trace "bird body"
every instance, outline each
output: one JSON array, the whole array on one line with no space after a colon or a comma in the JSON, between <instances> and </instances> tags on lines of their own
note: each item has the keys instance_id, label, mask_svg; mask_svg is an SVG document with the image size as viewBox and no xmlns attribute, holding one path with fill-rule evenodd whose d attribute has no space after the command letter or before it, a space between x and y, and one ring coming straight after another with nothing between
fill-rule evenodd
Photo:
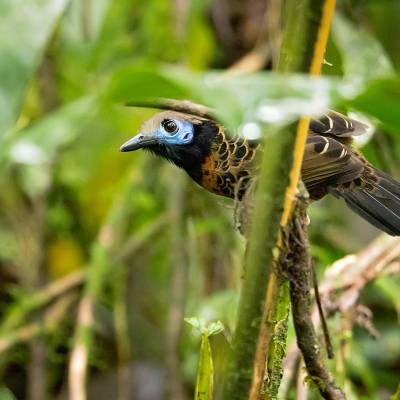
<instances>
[{"instance_id":1,"label":"bird body","mask_svg":"<svg viewBox=\"0 0 400 400\"><path fill-rule=\"evenodd\" d=\"M400 235L400 184L389 176L373 167L352 145L352 136L363 134L368 126L335 112L331 112L311 121L309 133L306 144L302 168L302 179L313 200L317 200L328 194L343 198L351 209L375 226L391 235ZM200 185L210 192L227 197L241 199L253 177L258 174L259 164L257 160L264 150L259 142L229 135L221 124L211 118L172 111L165 111L157 114L142 125L141 132L122 146L120 151L130 151L143 148L172 162L184 170Z\"/></svg>"}]
</instances>

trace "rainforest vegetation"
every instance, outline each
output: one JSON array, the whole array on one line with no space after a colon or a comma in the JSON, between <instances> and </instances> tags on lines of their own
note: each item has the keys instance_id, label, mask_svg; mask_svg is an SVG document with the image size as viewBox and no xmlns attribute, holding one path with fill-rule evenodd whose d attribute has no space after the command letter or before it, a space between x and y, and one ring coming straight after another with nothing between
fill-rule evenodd
<instances>
[{"instance_id":1,"label":"rainforest vegetation","mask_svg":"<svg viewBox=\"0 0 400 400\"><path fill-rule=\"evenodd\" d=\"M317 399L400 400L400 238L380 232L346 207L343 201L328 196L304 209L308 198L301 184L285 197L293 162L294 142L307 130L309 119L331 108L369 125L367 132L355 140L355 146L376 167L400 181L400 1L394 0L303 0L0 0L0 400L106 400ZM120 145L138 133L142 123L154 115L164 98L191 101L208 107L227 130L241 134L251 131L265 141L259 185L243 203L206 192L177 167L145 151L120 153ZM317 304L321 304L326 321L319 314ZM295 147L299 162L304 150Z\"/></svg>"}]
</instances>

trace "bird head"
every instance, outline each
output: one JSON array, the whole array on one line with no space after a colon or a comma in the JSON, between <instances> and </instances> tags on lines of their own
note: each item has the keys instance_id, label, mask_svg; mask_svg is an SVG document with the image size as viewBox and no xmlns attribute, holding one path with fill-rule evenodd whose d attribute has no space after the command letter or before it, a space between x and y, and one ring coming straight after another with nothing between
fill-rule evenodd
<instances>
[{"instance_id":1,"label":"bird head","mask_svg":"<svg viewBox=\"0 0 400 400\"><path fill-rule=\"evenodd\" d=\"M159 112L150 119L143 123L138 134L123 144L120 149L123 153L140 149L145 149L174 163L178 166L185 169L196 181L200 174L200 168L202 163L205 158L212 150L212 146L213 142L216 138L220 128L218 124L211 119L173 111Z\"/></svg>"}]
</instances>

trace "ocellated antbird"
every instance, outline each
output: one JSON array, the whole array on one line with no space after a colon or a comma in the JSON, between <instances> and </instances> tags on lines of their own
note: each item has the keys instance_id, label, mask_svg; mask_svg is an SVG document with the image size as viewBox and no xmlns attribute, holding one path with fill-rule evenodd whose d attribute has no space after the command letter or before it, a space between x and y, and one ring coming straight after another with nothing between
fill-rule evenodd
<instances>
[{"instance_id":1,"label":"ocellated antbird","mask_svg":"<svg viewBox=\"0 0 400 400\"><path fill-rule=\"evenodd\" d=\"M330 112L317 119L311 120L303 161L301 175L312 200L317 200L328 194L343 198L350 208L377 228L393 236L400 236L400 184L383 172L376 169L356 150L352 147L352 136L363 134L368 126L336 112ZM258 171L256 157L261 151L261 143L229 135L221 124L209 116L191 114L173 111L164 111L157 114L143 124L140 133L121 146L121 151L126 152L143 148L172 162L186 171L193 180L209 191L224 196L241 199L251 179Z\"/></svg>"}]
</instances>

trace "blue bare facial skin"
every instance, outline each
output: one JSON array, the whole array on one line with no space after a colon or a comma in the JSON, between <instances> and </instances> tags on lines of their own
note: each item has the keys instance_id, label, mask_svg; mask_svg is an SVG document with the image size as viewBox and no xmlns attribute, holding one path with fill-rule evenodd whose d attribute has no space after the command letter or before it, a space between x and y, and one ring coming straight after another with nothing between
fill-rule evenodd
<instances>
[{"instance_id":1,"label":"blue bare facial skin","mask_svg":"<svg viewBox=\"0 0 400 400\"><path fill-rule=\"evenodd\" d=\"M176 145L186 145L192 142L194 134L194 125L189 121L176 118L164 118L155 128L154 125L150 131L143 131L122 145L120 149L122 152L131 151L153 144Z\"/></svg>"},{"instance_id":2,"label":"blue bare facial skin","mask_svg":"<svg viewBox=\"0 0 400 400\"><path fill-rule=\"evenodd\" d=\"M192 123L188 121L176 119L166 119L162 121L158 129L154 132L154 136L158 137L161 143L176 145L182 145L189 144L193 139L194 128Z\"/></svg>"}]
</instances>

